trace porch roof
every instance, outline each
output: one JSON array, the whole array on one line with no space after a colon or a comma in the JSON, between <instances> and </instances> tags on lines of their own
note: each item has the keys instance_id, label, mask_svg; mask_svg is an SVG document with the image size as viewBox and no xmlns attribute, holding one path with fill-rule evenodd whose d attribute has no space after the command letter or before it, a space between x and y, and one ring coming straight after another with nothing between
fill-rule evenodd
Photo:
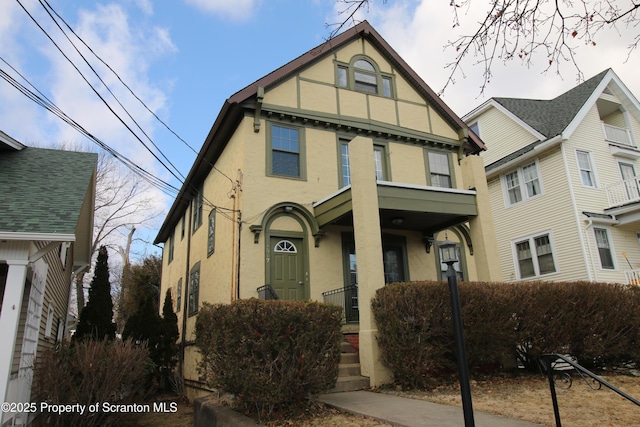
<instances>
[{"instance_id":1,"label":"porch roof","mask_svg":"<svg viewBox=\"0 0 640 427\"><path fill-rule=\"evenodd\" d=\"M472 190L463 190L378 181L377 188L381 227L387 229L414 230L429 234L467 221L470 217L478 215L476 200L476 192ZM320 227L329 224L353 226L353 220L351 187L347 186L335 193L313 204L315 217Z\"/></svg>"}]
</instances>

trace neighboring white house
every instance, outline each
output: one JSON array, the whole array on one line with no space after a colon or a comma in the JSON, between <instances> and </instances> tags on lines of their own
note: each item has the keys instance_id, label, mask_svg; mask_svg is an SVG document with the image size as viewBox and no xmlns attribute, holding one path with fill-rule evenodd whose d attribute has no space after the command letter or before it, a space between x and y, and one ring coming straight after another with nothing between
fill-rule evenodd
<instances>
[{"instance_id":1,"label":"neighboring white house","mask_svg":"<svg viewBox=\"0 0 640 427\"><path fill-rule=\"evenodd\" d=\"M504 280L515 281L524 279L565 280L583 280L607 282L636 283L640 266L640 159L640 103L613 71L608 69L552 100L492 98L475 109L463 118L487 145L488 150L483 153L497 236L500 263Z\"/></svg>"},{"instance_id":2,"label":"neighboring white house","mask_svg":"<svg viewBox=\"0 0 640 427\"><path fill-rule=\"evenodd\" d=\"M0 131L0 282L1 290L0 335L3 344L0 350L0 402L33 403L36 397L31 391L34 364L42 351L53 346L64 337L71 284L71 276L90 265L97 155L93 153L84 153L27 147ZM3 412L2 425L28 425L33 419L33 413Z\"/></svg>"}]
</instances>

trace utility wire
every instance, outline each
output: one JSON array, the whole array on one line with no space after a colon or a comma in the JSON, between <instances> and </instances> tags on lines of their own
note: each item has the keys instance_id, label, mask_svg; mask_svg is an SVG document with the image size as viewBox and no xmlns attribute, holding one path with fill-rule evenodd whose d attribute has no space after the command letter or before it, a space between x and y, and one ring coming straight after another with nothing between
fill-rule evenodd
<instances>
[{"instance_id":1,"label":"utility wire","mask_svg":"<svg viewBox=\"0 0 640 427\"><path fill-rule=\"evenodd\" d=\"M50 9L69 30L93 55L96 58L111 71L111 72L130 93L139 101L141 105L171 133L186 146L197 155L198 151L178 134L152 110L147 105L130 87L110 65L105 61L81 38L58 12L51 6L47 0L40 0L40 3L44 2L49 10ZM234 183L233 179L231 178L211 163L209 163L211 167L231 182Z\"/></svg>"}]
</instances>

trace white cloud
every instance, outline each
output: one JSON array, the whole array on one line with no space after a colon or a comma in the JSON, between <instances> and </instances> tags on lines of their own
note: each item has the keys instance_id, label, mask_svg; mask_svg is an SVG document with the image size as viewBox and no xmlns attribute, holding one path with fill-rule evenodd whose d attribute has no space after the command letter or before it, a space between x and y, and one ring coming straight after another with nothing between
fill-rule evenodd
<instances>
[{"instance_id":1,"label":"white cloud","mask_svg":"<svg viewBox=\"0 0 640 427\"><path fill-rule=\"evenodd\" d=\"M242 21L250 19L254 12L254 10L258 8L260 1L258 0L183 0L187 3L206 13L222 16L237 21Z\"/></svg>"},{"instance_id":2,"label":"white cloud","mask_svg":"<svg viewBox=\"0 0 640 427\"><path fill-rule=\"evenodd\" d=\"M487 3L479 1L471 2L471 7L460 11L461 27L453 29L453 14L448 2L404 0L394 0L387 3L372 1L368 10L358 14L357 18L368 20L434 91L439 92L444 86L451 71L445 66L455 60L456 51L452 48L443 48L447 43L462 34L471 34L476 30L478 23L486 14ZM479 58L469 56L464 62L460 72L454 76L455 84L448 86L442 98L458 115L463 115L492 96L519 97L545 99L554 97L571 88L577 84L577 69L569 62L560 63L559 76L555 67L544 73L548 63L545 57L537 55L529 68L516 59L505 63L498 59L493 63L491 79L484 92L479 93L483 82L483 66L476 63ZM612 68L637 96L640 92L640 80L636 77L640 64L640 56L636 51L626 63L627 46L633 35L633 29L619 28L620 34L613 30L604 31L599 35L597 47L578 44L576 56L581 71L586 79L608 68ZM334 7L334 14L344 6L339 4Z\"/></svg>"}]
</instances>

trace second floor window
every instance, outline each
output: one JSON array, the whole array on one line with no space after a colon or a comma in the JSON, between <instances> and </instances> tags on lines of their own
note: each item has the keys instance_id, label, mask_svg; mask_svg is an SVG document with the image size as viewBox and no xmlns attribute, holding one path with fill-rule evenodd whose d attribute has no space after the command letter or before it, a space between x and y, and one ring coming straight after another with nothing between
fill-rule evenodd
<instances>
[{"instance_id":1,"label":"second floor window","mask_svg":"<svg viewBox=\"0 0 640 427\"><path fill-rule=\"evenodd\" d=\"M340 170L341 188L351 184L351 175L348 140L341 139L339 144L340 154ZM374 165L376 180L388 180L388 174L386 149L386 145L374 145Z\"/></svg>"},{"instance_id":2,"label":"second floor window","mask_svg":"<svg viewBox=\"0 0 640 427\"><path fill-rule=\"evenodd\" d=\"M300 128L288 127L274 124L270 126L270 132L268 143L267 174L295 178L304 178L304 142L302 138L302 132Z\"/></svg>"},{"instance_id":3,"label":"second floor window","mask_svg":"<svg viewBox=\"0 0 640 427\"><path fill-rule=\"evenodd\" d=\"M360 92L377 95L389 98L393 97L393 79L391 74L380 72L377 66L372 61L367 58L361 57L356 57L351 64L341 63L337 65L336 74L336 86L344 88L349 88Z\"/></svg>"},{"instance_id":4,"label":"second floor window","mask_svg":"<svg viewBox=\"0 0 640 427\"><path fill-rule=\"evenodd\" d=\"M193 233L199 228L202 223L203 219L203 203L204 199L203 194L203 185L198 189L198 193L193 201Z\"/></svg>"},{"instance_id":5,"label":"second floor window","mask_svg":"<svg viewBox=\"0 0 640 427\"><path fill-rule=\"evenodd\" d=\"M197 314L198 310L199 300L200 274L200 261L191 269L189 280L188 314L189 316Z\"/></svg>"},{"instance_id":6,"label":"second floor window","mask_svg":"<svg viewBox=\"0 0 640 427\"><path fill-rule=\"evenodd\" d=\"M537 162L533 162L503 176L503 184L506 194L506 201L509 206L516 204L542 194L542 189L539 174Z\"/></svg>"},{"instance_id":7,"label":"second floor window","mask_svg":"<svg viewBox=\"0 0 640 427\"><path fill-rule=\"evenodd\" d=\"M449 155L446 153L433 152L429 151L428 154L429 182L431 186L447 188L453 188L449 159Z\"/></svg>"}]
</instances>

